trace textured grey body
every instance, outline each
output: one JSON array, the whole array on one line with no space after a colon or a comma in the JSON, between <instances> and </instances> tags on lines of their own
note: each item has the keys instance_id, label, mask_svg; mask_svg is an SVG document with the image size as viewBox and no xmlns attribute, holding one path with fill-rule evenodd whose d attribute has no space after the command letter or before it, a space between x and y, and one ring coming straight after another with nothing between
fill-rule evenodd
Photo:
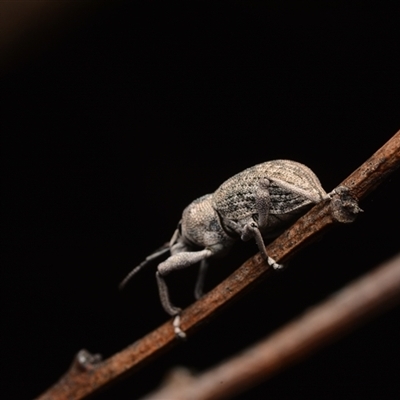
<instances>
[{"instance_id":1,"label":"textured grey body","mask_svg":"<svg viewBox=\"0 0 400 400\"><path fill-rule=\"evenodd\" d=\"M180 235L181 241L185 242L188 246L194 245L195 246L211 248L216 248L215 251L222 251L230 247L235 240L228 235L221 225L220 218L213 206L212 201L213 196L210 193L197 199L184 209L180 223L181 231Z\"/></svg>"},{"instance_id":2,"label":"textured grey body","mask_svg":"<svg viewBox=\"0 0 400 400\"><path fill-rule=\"evenodd\" d=\"M240 225L252 219L259 223L258 226L264 235L276 236L276 229L280 230L285 224L323 199L327 196L316 175L306 166L297 162L289 160L274 160L253 166L231 177L218 188L213 195L213 205L227 226L240 234ZM264 209L268 217L260 220L259 215L260 209ZM239 228L233 229L228 221L233 221L239 224Z\"/></svg>"},{"instance_id":3,"label":"textured grey body","mask_svg":"<svg viewBox=\"0 0 400 400\"><path fill-rule=\"evenodd\" d=\"M203 196L194 201L183 211L182 218L170 242L149 256L127 276L120 286L124 286L128 280L151 261L167 253L169 257L158 265L156 275L161 301L164 308L169 315L178 315L181 309L172 306L164 276L172 271L181 269L200 262L200 271L195 291L196 298L202 297L204 277L208 265L207 260L211 257L224 255L239 238L245 241L254 238L262 255L275 268L282 267L267 255L263 237L275 236L291 222L313 205L328 197L315 174L307 167L302 164L288 160L274 160L251 167L235 175L223 183L214 193Z\"/></svg>"}]
</instances>

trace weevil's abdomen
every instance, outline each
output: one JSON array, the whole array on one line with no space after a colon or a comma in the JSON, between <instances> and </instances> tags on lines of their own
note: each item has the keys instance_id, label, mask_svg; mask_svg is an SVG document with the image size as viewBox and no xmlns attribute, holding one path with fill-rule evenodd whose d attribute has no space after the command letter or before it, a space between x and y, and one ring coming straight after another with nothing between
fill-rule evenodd
<instances>
[{"instance_id":1,"label":"weevil's abdomen","mask_svg":"<svg viewBox=\"0 0 400 400\"><path fill-rule=\"evenodd\" d=\"M312 170L303 164L289 160L275 160L256 165L254 167L256 174L267 176L274 184L273 186L279 186L280 183L284 182L296 188L301 192L303 196L309 199L314 203L316 203L327 197L327 194L322 187L318 178ZM290 191L290 186L288 186L288 191Z\"/></svg>"},{"instance_id":2,"label":"weevil's abdomen","mask_svg":"<svg viewBox=\"0 0 400 400\"><path fill-rule=\"evenodd\" d=\"M280 220L286 220L315 204L324 199L327 195L316 175L306 166L297 162L289 160L275 160L262 163L249 168L235 175L223 183L213 195L213 206L223 218L238 221L253 215L257 212L256 202L257 196L269 196L270 204L269 213L277 217L270 219L268 226L278 224Z\"/></svg>"}]
</instances>

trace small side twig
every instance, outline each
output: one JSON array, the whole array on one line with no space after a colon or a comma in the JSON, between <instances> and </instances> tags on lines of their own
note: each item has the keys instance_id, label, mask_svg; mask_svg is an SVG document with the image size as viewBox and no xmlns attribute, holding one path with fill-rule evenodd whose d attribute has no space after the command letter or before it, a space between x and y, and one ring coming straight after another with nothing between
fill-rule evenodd
<instances>
[{"instance_id":1,"label":"small side twig","mask_svg":"<svg viewBox=\"0 0 400 400\"><path fill-rule=\"evenodd\" d=\"M332 201L326 200L316 206L267 247L268 254L280 263L285 262L302 248L320 236L333 225L342 222L351 222L353 218L351 210L355 211L356 201L360 200L376 187L392 172L400 165L400 130L391 139L370 158L340 184L350 189L347 194L340 191L333 195ZM125 375L131 373L179 342L175 334L172 323L169 321L160 327L115 355L101 362L97 362L90 368L85 369L72 367L57 383L40 396L39 400L50 400L82 399ZM184 310L181 315L181 327L187 335L192 334L204 322L214 316L225 306L263 280L271 270L268 263L258 254L248 260L230 276L201 299Z\"/></svg>"},{"instance_id":2,"label":"small side twig","mask_svg":"<svg viewBox=\"0 0 400 400\"><path fill-rule=\"evenodd\" d=\"M227 398L236 395L253 386L269 378L283 368L306 357L322 346L370 319L376 314L400 302L400 254L396 258L370 272L344 288L323 303L309 310L302 316L280 329L264 340L217 366L197 376L191 376L181 368L175 372L174 380L170 380L162 387L153 393L146 396L143 400L162 400L166 399L183 400L211 400Z\"/></svg>"}]
</instances>

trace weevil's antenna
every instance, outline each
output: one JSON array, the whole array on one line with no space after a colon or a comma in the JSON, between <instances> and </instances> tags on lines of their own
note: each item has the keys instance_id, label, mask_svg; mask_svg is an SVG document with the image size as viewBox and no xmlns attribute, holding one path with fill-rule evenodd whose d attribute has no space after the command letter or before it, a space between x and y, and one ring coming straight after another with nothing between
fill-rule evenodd
<instances>
[{"instance_id":1,"label":"weevil's antenna","mask_svg":"<svg viewBox=\"0 0 400 400\"><path fill-rule=\"evenodd\" d=\"M157 258L164 254L170 250L170 246L168 242L166 244L147 257L146 258L143 262L134 268L123 280L119 285L119 289L122 290L130 279L143 268L152 261Z\"/></svg>"}]
</instances>

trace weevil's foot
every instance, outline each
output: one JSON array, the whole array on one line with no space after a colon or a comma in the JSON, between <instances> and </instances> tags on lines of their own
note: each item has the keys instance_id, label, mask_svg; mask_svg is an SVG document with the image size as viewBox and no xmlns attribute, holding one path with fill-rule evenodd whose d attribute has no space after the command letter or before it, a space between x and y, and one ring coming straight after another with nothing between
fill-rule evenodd
<instances>
[{"instance_id":1,"label":"weevil's foot","mask_svg":"<svg viewBox=\"0 0 400 400\"><path fill-rule=\"evenodd\" d=\"M197 300L201 299L204 295L204 294L203 290L200 290L196 289L194 293L194 296L196 300Z\"/></svg>"},{"instance_id":2,"label":"weevil's foot","mask_svg":"<svg viewBox=\"0 0 400 400\"><path fill-rule=\"evenodd\" d=\"M82 349L76 354L75 359L76 365L81 369L86 370L90 370L96 367L96 363L97 365L100 361L101 363L102 358L101 354L92 354L86 350Z\"/></svg>"},{"instance_id":3,"label":"weevil's foot","mask_svg":"<svg viewBox=\"0 0 400 400\"><path fill-rule=\"evenodd\" d=\"M178 339L184 340L188 337L187 336L185 332L181 330L180 325L180 314L176 315L173 321L173 325L175 334Z\"/></svg>"},{"instance_id":4,"label":"weevil's foot","mask_svg":"<svg viewBox=\"0 0 400 400\"><path fill-rule=\"evenodd\" d=\"M268 256L267 261L270 266L274 269L277 270L281 270L285 267L283 266L285 265L277 263L274 259Z\"/></svg>"}]
</instances>

